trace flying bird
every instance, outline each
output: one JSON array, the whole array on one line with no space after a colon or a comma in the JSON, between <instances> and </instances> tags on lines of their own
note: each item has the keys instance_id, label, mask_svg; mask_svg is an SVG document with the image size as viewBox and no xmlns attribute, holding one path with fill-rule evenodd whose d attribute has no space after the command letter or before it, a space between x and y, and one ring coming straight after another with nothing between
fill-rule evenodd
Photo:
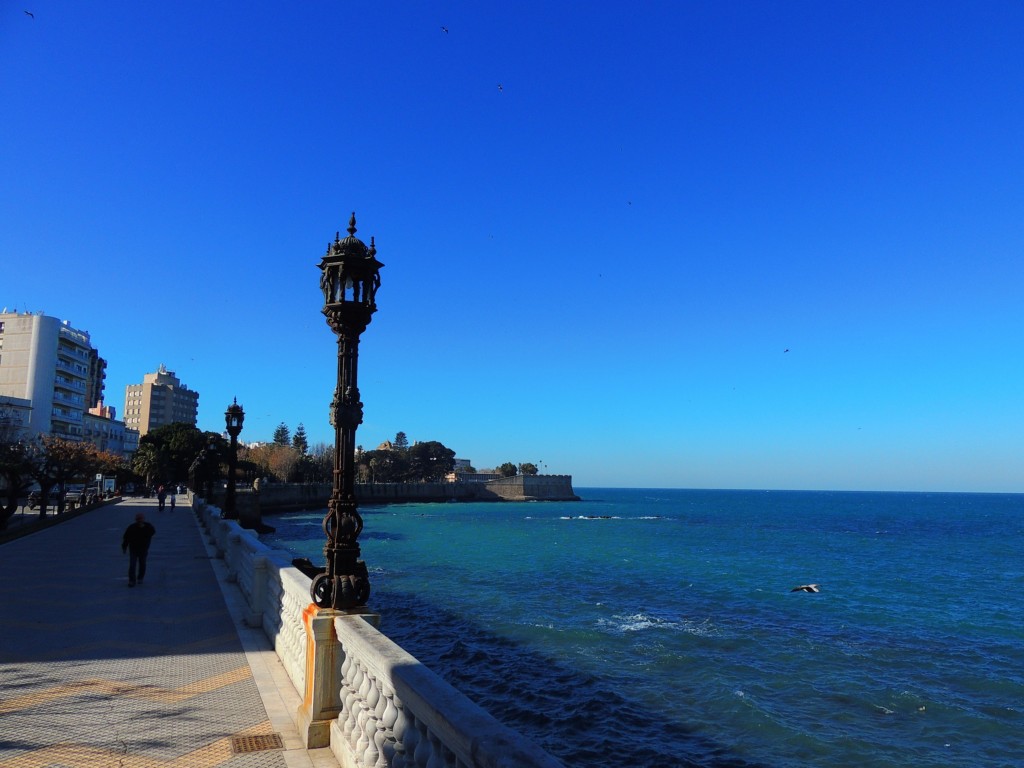
<instances>
[{"instance_id":1,"label":"flying bird","mask_svg":"<svg viewBox=\"0 0 1024 768\"><path fill-rule=\"evenodd\" d=\"M498 87L499 92L503 92L503 86L500 82L497 87Z\"/></svg>"},{"instance_id":2,"label":"flying bird","mask_svg":"<svg viewBox=\"0 0 1024 768\"><path fill-rule=\"evenodd\" d=\"M821 592L818 584L808 584L795 587L790 592L798 592L817 593Z\"/></svg>"},{"instance_id":3,"label":"flying bird","mask_svg":"<svg viewBox=\"0 0 1024 768\"><path fill-rule=\"evenodd\" d=\"M34 20L34 14L31 12L27 10L24 10L24 13L28 16Z\"/></svg>"},{"instance_id":4,"label":"flying bird","mask_svg":"<svg viewBox=\"0 0 1024 768\"><path fill-rule=\"evenodd\" d=\"M784 353L788 353L790 351L789 348L785 348L787 349L784 349Z\"/></svg>"},{"instance_id":5,"label":"flying bird","mask_svg":"<svg viewBox=\"0 0 1024 768\"><path fill-rule=\"evenodd\" d=\"M445 26L441 26L441 30L446 34L448 34L449 29Z\"/></svg>"}]
</instances>

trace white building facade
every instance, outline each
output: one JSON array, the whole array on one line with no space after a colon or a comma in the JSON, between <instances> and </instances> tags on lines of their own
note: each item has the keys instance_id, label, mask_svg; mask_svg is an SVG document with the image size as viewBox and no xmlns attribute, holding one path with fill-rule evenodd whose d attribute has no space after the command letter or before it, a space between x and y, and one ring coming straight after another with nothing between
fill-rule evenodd
<instances>
[{"instance_id":1,"label":"white building facade","mask_svg":"<svg viewBox=\"0 0 1024 768\"><path fill-rule=\"evenodd\" d=\"M26 427L30 436L49 434L66 439L79 440L83 439L83 417L88 408L86 396L90 388L90 372L96 364L90 355L93 351L88 333L74 329L67 321L41 314L17 313L0 313L0 395L31 401L31 409Z\"/></svg>"},{"instance_id":2,"label":"white building facade","mask_svg":"<svg viewBox=\"0 0 1024 768\"><path fill-rule=\"evenodd\" d=\"M137 444L137 437L125 434L124 424L115 420L113 412L102 408L106 362L93 347L88 333L71 327L70 322L40 313L0 313L0 400L12 414L17 413L25 437L30 439L42 434L69 440L93 442L103 449L122 454ZM100 410L90 418L89 409Z\"/></svg>"}]
</instances>

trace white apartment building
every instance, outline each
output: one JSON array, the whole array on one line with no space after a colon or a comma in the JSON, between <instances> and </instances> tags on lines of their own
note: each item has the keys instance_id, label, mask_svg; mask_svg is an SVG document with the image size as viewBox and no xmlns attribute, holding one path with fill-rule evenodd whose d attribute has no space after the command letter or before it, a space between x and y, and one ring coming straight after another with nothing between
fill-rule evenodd
<instances>
[{"instance_id":1,"label":"white apartment building","mask_svg":"<svg viewBox=\"0 0 1024 768\"><path fill-rule=\"evenodd\" d=\"M126 386L124 416L125 427L136 430L141 438L155 428L175 423L183 423L193 426L197 424L199 394L182 384L172 371L168 371L162 363L157 372L144 375L142 384Z\"/></svg>"},{"instance_id":2,"label":"white apartment building","mask_svg":"<svg viewBox=\"0 0 1024 768\"><path fill-rule=\"evenodd\" d=\"M9 313L5 311L0 314L0 407L10 423L16 420L25 438L32 438L42 434L73 440L84 440L115 453L129 453L137 448L138 437L116 420L114 410L102 407L106 362L92 346L89 333L72 328L71 323L40 313Z\"/></svg>"},{"instance_id":3,"label":"white apartment building","mask_svg":"<svg viewBox=\"0 0 1024 768\"><path fill-rule=\"evenodd\" d=\"M67 439L79 440L83 438L83 416L90 406L86 397L102 390L102 374L105 364L92 348L88 333L74 329L69 322L39 313L0 313L0 395L31 402L26 427L29 436L49 434Z\"/></svg>"}]
</instances>

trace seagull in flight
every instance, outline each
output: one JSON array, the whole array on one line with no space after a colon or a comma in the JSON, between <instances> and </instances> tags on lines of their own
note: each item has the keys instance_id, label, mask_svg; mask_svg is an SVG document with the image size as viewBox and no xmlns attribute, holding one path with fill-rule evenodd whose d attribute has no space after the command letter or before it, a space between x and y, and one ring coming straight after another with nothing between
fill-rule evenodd
<instances>
[{"instance_id":1,"label":"seagull in flight","mask_svg":"<svg viewBox=\"0 0 1024 768\"><path fill-rule=\"evenodd\" d=\"M442 25L441 28L442 31L446 34L448 34L449 31L447 27Z\"/></svg>"},{"instance_id":2,"label":"seagull in flight","mask_svg":"<svg viewBox=\"0 0 1024 768\"><path fill-rule=\"evenodd\" d=\"M27 10L24 10L24 13L28 16L34 20L34 14L31 12Z\"/></svg>"},{"instance_id":3,"label":"seagull in flight","mask_svg":"<svg viewBox=\"0 0 1024 768\"><path fill-rule=\"evenodd\" d=\"M808 584L795 587L790 592L798 592L817 593L821 592L818 584Z\"/></svg>"},{"instance_id":4,"label":"seagull in flight","mask_svg":"<svg viewBox=\"0 0 1024 768\"><path fill-rule=\"evenodd\" d=\"M500 82L497 87L498 87L499 92L503 92L503 86Z\"/></svg>"}]
</instances>

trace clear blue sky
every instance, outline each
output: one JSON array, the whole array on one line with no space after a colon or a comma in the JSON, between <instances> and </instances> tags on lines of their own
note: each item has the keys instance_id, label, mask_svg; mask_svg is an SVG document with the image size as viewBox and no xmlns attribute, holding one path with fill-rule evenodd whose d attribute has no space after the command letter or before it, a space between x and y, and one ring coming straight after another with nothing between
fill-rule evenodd
<instances>
[{"instance_id":1,"label":"clear blue sky","mask_svg":"<svg viewBox=\"0 0 1024 768\"><path fill-rule=\"evenodd\" d=\"M333 439L327 416L335 375L335 340L322 317L317 261L356 210L360 237L375 236L383 271L377 312L361 343L360 385L366 413L357 441L370 448L402 430L413 440L439 440L479 467L530 460L587 486L1024 491L1024 5L1019 2L651 2L627 6L584 2L175 2L23 0L0 8L0 308L47 312L88 331L108 363L107 402L122 411L124 387L164 363L200 395L200 428L221 431L225 406L236 396L247 412L243 440L269 439L276 424L304 425L313 442Z\"/></svg>"}]
</instances>

